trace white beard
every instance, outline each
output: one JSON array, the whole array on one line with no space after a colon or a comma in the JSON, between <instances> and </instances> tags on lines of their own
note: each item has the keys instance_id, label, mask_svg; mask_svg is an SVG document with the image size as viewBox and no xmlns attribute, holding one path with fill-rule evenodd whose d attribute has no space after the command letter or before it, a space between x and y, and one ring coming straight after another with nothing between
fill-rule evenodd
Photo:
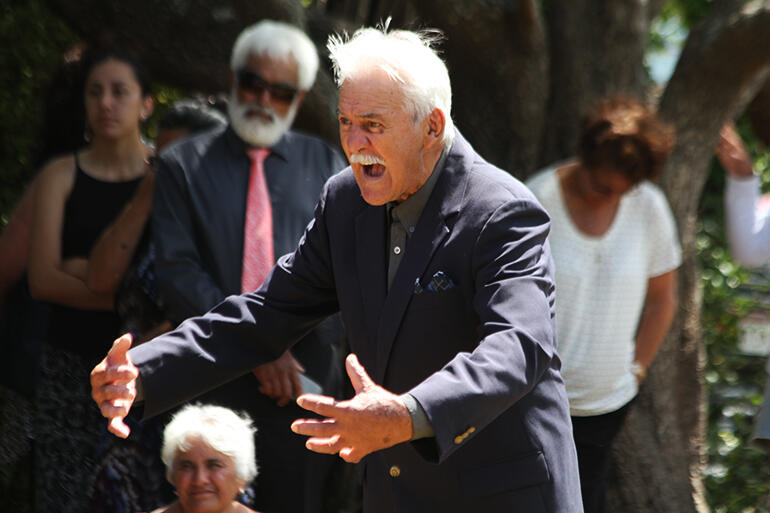
<instances>
[{"instance_id":1,"label":"white beard","mask_svg":"<svg viewBox=\"0 0 770 513\"><path fill-rule=\"evenodd\" d=\"M227 107L231 125L236 133L248 144L258 147L269 147L275 144L291 126L297 113L299 103L296 97L285 117L280 117L273 109L255 104L243 104L238 101L236 89L232 89ZM272 121L266 122L259 118L249 116L256 112L268 115Z\"/></svg>"}]
</instances>

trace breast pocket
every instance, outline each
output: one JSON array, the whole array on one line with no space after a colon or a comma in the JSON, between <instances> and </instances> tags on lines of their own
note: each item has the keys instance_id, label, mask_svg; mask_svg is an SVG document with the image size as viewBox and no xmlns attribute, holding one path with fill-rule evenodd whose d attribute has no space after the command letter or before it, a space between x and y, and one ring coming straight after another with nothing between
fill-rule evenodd
<instances>
[{"instance_id":1,"label":"breast pocket","mask_svg":"<svg viewBox=\"0 0 770 513\"><path fill-rule=\"evenodd\" d=\"M456 309L461 309L463 297L459 288L455 287L450 289L434 292L430 292L424 291L420 293L415 293L412 297L409 307L409 309L414 311L436 309L444 310L448 313Z\"/></svg>"}]
</instances>

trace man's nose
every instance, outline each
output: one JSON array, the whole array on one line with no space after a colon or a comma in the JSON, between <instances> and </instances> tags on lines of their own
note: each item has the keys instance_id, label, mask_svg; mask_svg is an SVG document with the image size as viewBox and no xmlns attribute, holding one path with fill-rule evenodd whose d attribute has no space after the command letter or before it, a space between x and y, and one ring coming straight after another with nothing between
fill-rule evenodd
<instances>
[{"instance_id":1,"label":"man's nose","mask_svg":"<svg viewBox=\"0 0 770 513\"><path fill-rule=\"evenodd\" d=\"M255 103L261 106L269 106L271 98L268 88L261 88L259 89L242 89L240 92L240 98L242 103Z\"/></svg>"},{"instance_id":2,"label":"man's nose","mask_svg":"<svg viewBox=\"0 0 770 513\"><path fill-rule=\"evenodd\" d=\"M253 93L256 101L260 106L271 106L272 97L268 88L264 88L260 90Z\"/></svg>"},{"instance_id":3,"label":"man's nose","mask_svg":"<svg viewBox=\"0 0 770 513\"><path fill-rule=\"evenodd\" d=\"M361 128L353 126L348 132L346 139L347 146L352 153L360 152L366 149L369 145L369 141L366 133Z\"/></svg>"}]
</instances>

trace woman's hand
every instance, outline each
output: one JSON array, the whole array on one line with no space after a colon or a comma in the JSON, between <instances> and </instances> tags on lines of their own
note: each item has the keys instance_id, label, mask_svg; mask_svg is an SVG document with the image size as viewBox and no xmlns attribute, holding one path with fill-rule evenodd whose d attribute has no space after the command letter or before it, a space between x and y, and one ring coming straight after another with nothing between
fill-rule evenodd
<instances>
[{"instance_id":1,"label":"woman's hand","mask_svg":"<svg viewBox=\"0 0 770 513\"><path fill-rule=\"evenodd\" d=\"M753 176L753 167L751 159L733 123L730 123L723 126L720 132L720 140L716 147L716 154L721 164L727 173L736 178L747 178Z\"/></svg>"}]
</instances>

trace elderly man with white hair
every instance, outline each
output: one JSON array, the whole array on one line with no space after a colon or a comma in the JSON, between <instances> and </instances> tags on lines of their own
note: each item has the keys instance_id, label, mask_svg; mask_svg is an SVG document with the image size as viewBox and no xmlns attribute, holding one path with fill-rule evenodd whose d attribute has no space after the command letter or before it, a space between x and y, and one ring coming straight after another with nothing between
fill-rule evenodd
<instances>
[{"instance_id":1,"label":"elderly man with white hair","mask_svg":"<svg viewBox=\"0 0 770 513\"><path fill-rule=\"evenodd\" d=\"M289 129L316 76L319 60L315 45L299 28L280 22L264 20L243 30L233 46L229 71L230 97L228 104L229 125L169 147L159 158L152 218L156 255L156 273L167 314L175 325L188 317L201 315L230 295L256 291L279 256L296 248L326 180L346 165L338 152L319 139ZM335 346L344 336L338 319L314 331L273 362L255 366L254 371L203 395L200 400L246 411L255 419L258 429L257 445L264 471L255 482L252 507L269 512L319 513L326 495L326 484L335 459L306 452L302 439L290 432L291 422L302 412L292 400L304 390L301 380L305 374L328 391L336 391L342 381L341 360L335 353Z\"/></svg>"},{"instance_id":2,"label":"elderly man with white hair","mask_svg":"<svg viewBox=\"0 0 770 513\"><path fill-rule=\"evenodd\" d=\"M430 46L432 37L411 32L361 29L349 39L331 38L329 48L339 88L339 122L341 142L351 166L329 180L304 237L293 254L282 257L258 292L229 298L204 316L187 320L177 330L131 350L129 339L117 339L107 357L92 372L93 396L114 432L125 437L123 419L135 401L143 401L146 414L169 408L182 395L221 383L257 363L276 358L325 316L341 311L352 352L345 364L356 395L342 402L317 393L299 396L299 405L326 418L296 420L291 429L308 437L306 448L362 464L365 513L483 512L574 513L582 511L575 449L556 345L553 268L548 241L549 217L527 188L509 174L484 161L454 127L450 119L451 88L446 67ZM163 386L191 373L196 377L173 394L164 393Z\"/></svg>"}]
</instances>

